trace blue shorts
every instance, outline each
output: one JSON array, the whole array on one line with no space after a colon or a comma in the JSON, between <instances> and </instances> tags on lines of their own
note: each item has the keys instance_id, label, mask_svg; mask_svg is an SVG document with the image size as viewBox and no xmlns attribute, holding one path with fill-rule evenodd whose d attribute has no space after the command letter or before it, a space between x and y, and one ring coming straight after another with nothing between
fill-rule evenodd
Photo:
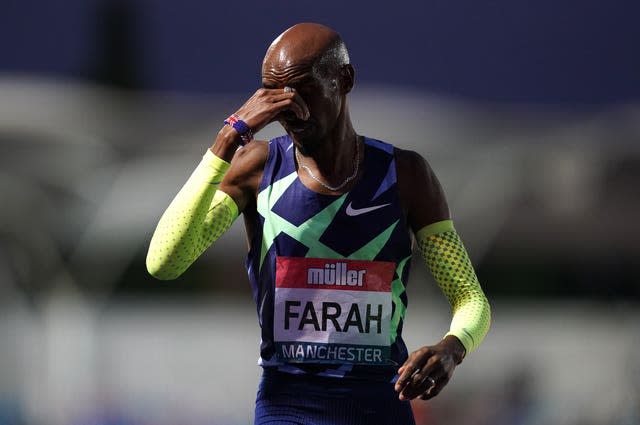
<instances>
[{"instance_id":1,"label":"blue shorts","mask_svg":"<svg viewBox=\"0 0 640 425\"><path fill-rule=\"evenodd\" d=\"M262 376L257 393L254 425L261 425L360 425L383 424L396 425L415 425L409 401L400 401L390 382L378 382L311 376L313 375L296 375L265 369Z\"/></svg>"}]
</instances>

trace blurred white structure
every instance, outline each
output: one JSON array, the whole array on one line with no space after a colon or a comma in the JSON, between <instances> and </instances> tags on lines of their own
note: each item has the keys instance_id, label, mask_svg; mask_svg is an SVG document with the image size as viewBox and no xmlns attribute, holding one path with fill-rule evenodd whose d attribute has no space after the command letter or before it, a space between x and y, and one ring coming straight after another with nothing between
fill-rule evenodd
<instances>
[{"instance_id":1,"label":"blurred white structure","mask_svg":"<svg viewBox=\"0 0 640 425\"><path fill-rule=\"evenodd\" d=\"M28 423L45 424L101 423L94 418L116 412L144 424L210 423L235 424L250 423L260 369L256 364L259 338L253 306L249 302L223 298L216 302L163 305L121 305L99 313L66 296L51 298L43 317L37 318L14 310L4 313L0 328L0 393L17 403ZM445 423L479 424L506 418L511 409L519 409L527 421L511 423L577 424L636 423L624 421L624 417L638 413L640 360L636 354L640 348L637 326L640 321L640 312L627 306L577 305L554 304L546 305L494 302L494 325L483 346L458 368L449 386L436 400L423 404L436 413L460 420ZM447 329L447 307L439 300L431 300L419 294L412 299L404 335L411 350L434 341ZM510 404L510 400L520 390L527 394L521 405Z\"/></svg>"},{"instance_id":2,"label":"blurred white structure","mask_svg":"<svg viewBox=\"0 0 640 425\"><path fill-rule=\"evenodd\" d=\"M243 100L129 94L63 81L0 78L0 424L19 418L30 424L122 423L109 415L128 415L129 422L144 424L206 423L249 423L257 380L258 330L248 288L244 299L229 299L228 293L196 303L116 304L110 298L113 287L146 244L158 218L213 139L222 119ZM589 263L605 256L638 257L640 200L635 183L640 182L640 107L631 105L604 111L577 112L520 106L474 105L381 87L365 87L356 89L351 99L353 119L359 132L426 155L446 189L454 218L475 261L487 255L526 256L552 260L561 256ZM428 407L436 415L446 411L462 423L638 424L640 401L638 356L640 312L637 305L543 303L499 300L494 301L494 326L484 345L460 368L450 388ZM420 284L426 273L421 265L415 264L406 334L411 349L441 336L448 325L447 307L436 289ZM238 222L211 253L241 266L245 249L242 225ZM258 137L269 138L281 133L277 125L270 125ZM468 409L458 409L459 399L468 400Z\"/></svg>"}]
</instances>

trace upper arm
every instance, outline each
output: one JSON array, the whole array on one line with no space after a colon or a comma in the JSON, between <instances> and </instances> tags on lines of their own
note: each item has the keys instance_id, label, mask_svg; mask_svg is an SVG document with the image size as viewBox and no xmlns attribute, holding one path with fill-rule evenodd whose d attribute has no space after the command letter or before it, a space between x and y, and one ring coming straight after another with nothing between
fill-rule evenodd
<instances>
[{"instance_id":1,"label":"upper arm","mask_svg":"<svg viewBox=\"0 0 640 425\"><path fill-rule=\"evenodd\" d=\"M235 152L231 164L220 185L219 189L228 194L234 201L238 207L239 214L249 205L254 201L268 155L269 148L268 142L254 140Z\"/></svg>"},{"instance_id":2,"label":"upper arm","mask_svg":"<svg viewBox=\"0 0 640 425\"><path fill-rule=\"evenodd\" d=\"M414 233L429 224L451 218L444 192L435 174L425 159L417 152L395 148L398 182L400 197L408 222Z\"/></svg>"}]
</instances>

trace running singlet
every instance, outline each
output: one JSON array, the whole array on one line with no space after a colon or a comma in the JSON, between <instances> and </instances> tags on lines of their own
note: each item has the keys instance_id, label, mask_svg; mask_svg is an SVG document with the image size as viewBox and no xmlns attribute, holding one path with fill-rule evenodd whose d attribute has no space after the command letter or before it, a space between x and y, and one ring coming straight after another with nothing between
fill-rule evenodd
<instances>
[{"instance_id":1,"label":"running singlet","mask_svg":"<svg viewBox=\"0 0 640 425\"><path fill-rule=\"evenodd\" d=\"M292 141L287 135L269 141L269 152L258 194L256 233L251 243L247 261L247 268L261 328L260 365L295 374L311 373L322 376L376 379L387 380L394 376L397 369L407 358L407 350L401 335L407 300L405 289L410 267L411 241L399 201L393 145L365 137L364 175L351 192L341 195L318 194L302 184L296 173Z\"/></svg>"}]
</instances>

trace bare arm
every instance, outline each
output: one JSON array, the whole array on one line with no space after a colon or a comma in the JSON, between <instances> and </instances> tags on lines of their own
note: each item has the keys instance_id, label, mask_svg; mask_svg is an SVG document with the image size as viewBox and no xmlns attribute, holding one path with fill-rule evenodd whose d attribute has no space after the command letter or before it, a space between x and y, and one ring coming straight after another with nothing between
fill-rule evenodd
<instances>
[{"instance_id":1,"label":"bare arm","mask_svg":"<svg viewBox=\"0 0 640 425\"><path fill-rule=\"evenodd\" d=\"M396 391L400 392L400 399L412 399L419 396L424 399L432 398L438 394L450 380L456 365L460 363L466 354L478 345L488 330L490 316L489 305L478 281L465 249L451 222L448 206L441 185L426 161L417 153L399 150L397 154L399 190L409 225L413 230L424 257L436 281L451 305L453 314L450 330L443 339L434 345L422 347L410 354L408 359L399 370L400 376L396 384Z\"/></svg>"},{"instance_id":2,"label":"bare arm","mask_svg":"<svg viewBox=\"0 0 640 425\"><path fill-rule=\"evenodd\" d=\"M425 159L419 154L413 151L396 149L396 155L399 191L402 204L409 224L414 233L418 232L421 228L429 224L450 218L449 208L441 185L435 174Z\"/></svg>"}]
</instances>

